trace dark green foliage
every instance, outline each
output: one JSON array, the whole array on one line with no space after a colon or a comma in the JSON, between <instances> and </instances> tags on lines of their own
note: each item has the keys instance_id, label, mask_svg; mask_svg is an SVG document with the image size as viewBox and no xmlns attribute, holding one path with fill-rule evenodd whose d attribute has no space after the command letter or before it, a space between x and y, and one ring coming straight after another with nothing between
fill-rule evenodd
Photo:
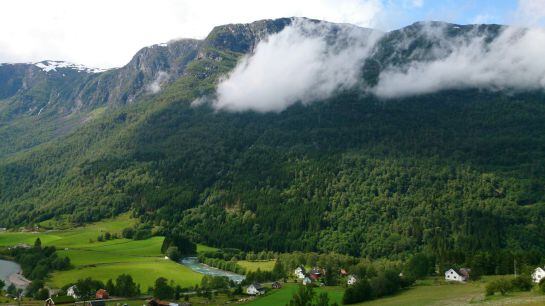
<instances>
[{"instance_id":1,"label":"dark green foliage","mask_svg":"<svg viewBox=\"0 0 545 306\"><path fill-rule=\"evenodd\" d=\"M256 271L251 271L247 272L246 277L243 282L245 284L250 284L256 282L260 283L262 282L266 282L273 281L277 280L276 274L271 271L261 271L259 267Z\"/></svg>"},{"instance_id":2,"label":"dark green foliage","mask_svg":"<svg viewBox=\"0 0 545 306\"><path fill-rule=\"evenodd\" d=\"M231 284L228 278L227 277L213 276L206 275L202 277L200 289L201 288L205 290L210 290L227 289L229 288Z\"/></svg>"},{"instance_id":3,"label":"dark green foliage","mask_svg":"<svg viewBox=\"0 0 545 306\"><path fill-rule=\"evenodd\" d=\"M290 306L311 306L315 295L315 293L312 287L310 286L299 286L299 287L298 291L294 294L292 298L287 305Z\"/></svg>"},{"instance_id":4,"label":"dark green foliage","mask_svg":"<svg viewBox=\"0 0 545 306\"><path fill-rule=\"evenodd\" d=\"M539 283L539 291L544 294L545 294L545 279L542 279Z\"/></svg>"},{"instance_id":5,"label":"dark green foliage","mask_svg":"<svg viewBox=\"0 0 545 306\"><path fill-rule=\"evenodd\" d=\"M6 285L5 281L1 279L0 280L0 291L2 291Z\"/></svg>"},{"instance_id":6,"label":"dark green foliage","mask_svg":"<svg viewBox=\"0 0 545 306\"><path fill-rule=\"evenodd\" d=\"M155 285L153 289L153 296L160 299L168 299L173 298L176 289L169 285L167 279L160 277L155 281Z\"/></svg>"},{"instance_id":7,"label":"dark green foliage","mask_svg":"<svg viewBox=\"0 0 545 306\"><path fill-rule=\"evenodd\" d=\"M423 253L419 253L412 256L408 261L405 267L405 275L412 278L416 279L420 279L425 277L433 273L435 266L435 262L434 258L431 258Z\"/></svg>"},{"instance_id":8,"label":"dark green foliage","mask_svg":"<svg viewBox=\"0 0 545 306\"><path fill-rule=\"evenodd\" d=\"M74 284L76 287L78 292L77 292L81 299L94 299L95 297L96 292L100 289L105 289L105 287L104 283L98 280L93 280L93 279L89 277L89 278L77 280L75 284ZM65 287L69 287L69 284L68 286Z\"/></svg>"},{"instance_id":9,"label":"dark green foliage","mask_svg":"<svg viewBox=\"0 0 545 306\"><path fill-rule=\"evenodd\" d=\"M181 254L177 247L173 246L171 246L167 249L166 254L172 261L178 262L181 258Z\"/></svg>"},{"instance_id":10,"label":"dark green foliage","mask_svg":"<svg viewBox=\"0 0 545 306\"><path fill-rule=\"evenodd\" d=\"M491 281L486 285L485 292L487 296L493 295L498 292L502 295L504 295L509 292L513 290L513 286L512 281L506 278L500 278Z\"/></svg>"},{"instance_id":11,"label":"dark green foliage","mask_svg":"<svg viewBox=\"0 0 545 306\"><path fill-rule=\"evenodd\" d=\"M532 280L530 276L528 275L521 275L511 280L513 289L517 291L530 291L533 286Z\"/></svg>"},{"instance_id":12,"label":"dark green foliage","mask_svg":"<svg viewBox=\"0 0 545 306\"><path fill-rule=\"evenodd\" d=\"M45 299L49 298L49 290L45 288L42 288L36 292L37 293L32 296L37 300L47 300Z\"/></svg>"},{"instance_id":13,"label":"dark green foliage","mask_svg":"<svg viewBox=\"0 0 545 306\"><path fill-rule=\"evenodd\" d=\"M329 296L324 292L320 294L316 297L316 293L314 292L314 288L311 286L299 286L298 291L294 294L292 298L287 305L288 306L337 306L337 303L329 304Z\"/></svg>"},{"instance_id":14,"label":"dark green foliage","mask_svg":"<svg viewBox=\"0 0 545 306\"><path fill-rule=\"evenodd\" d=\"M6 290L8 294L15 295L17 293L17 289L13 283L11 284L10 284Z\"/></svg>"},{"instance_id":15,"label":"dark green foliage","mask_svg":"<svg viewBox=\"0 0 545 306\"><path fill-rule=\"evenodd\" d=\"M58 270L66 270L71 268L70 259L67 257L58 258L55 247L51 246L42 247L37 245L36 247L27 249L25 248L13 248L9 251L9 255L13 257L21 266L24 274L27 278L34 281L37 280L42 280L46 278L51 271Z\"/></svg>"},{"instance_id":16,"label":"dark green foliage","mask_svg":"<svg viewBox=\"0 0 545 306\"><path fill-rule=\"evenodd\" d=\"M244 274L247 272L246 271L243 267L232 261L228 261L221 259L214 258L210 258L200 255L199 257L199 261L210 266L229 271L239 274Z\"/></svg>"},{"instance_id":17,"label":"dark green foliage","mask_svg":"<svg viewBox=\"0 0 545 306\"><path fill-rule=\"evenodd\" d=\"M123 238L132 239L134 235L134 229L131 227L130 227L123 229L122 234L122 236Z\"/></svg>"},{"instance_id":18,"label":"dark green foliage","mask_svg":"<svg viewBox=\"0 0 545 306\"><path fill-rule=\"evenodd\" d=\"M347 288L344 293L343 298L343 304L352 304L361 302L373 299L374 296L372 288L369 283L367 279L361 279L354 285Z\"/></svg>"},{"instance_id":19,"label":"dark green foliage","mask_svg":"<svg viewBox=\"0 0 545 306\"><path fill-rule=\"evenodd\" d=\"M139 285L135 283L131 275L127 274L121 274L116 278L115 287L115 294L119 296L126 297L134 297L139 295L140 294L140 290Z\"/></svg>"},{"instance_id":20,"label":"dark green foliage","mask_svg":"<svg viewBox=\"0 0 545 306\"><path fill-rule=\"evenodd\" d=\"M34 247L37 248L41 248L41 241L39 237L35 240L34 245Z\"/></svg>"}]
</instances>

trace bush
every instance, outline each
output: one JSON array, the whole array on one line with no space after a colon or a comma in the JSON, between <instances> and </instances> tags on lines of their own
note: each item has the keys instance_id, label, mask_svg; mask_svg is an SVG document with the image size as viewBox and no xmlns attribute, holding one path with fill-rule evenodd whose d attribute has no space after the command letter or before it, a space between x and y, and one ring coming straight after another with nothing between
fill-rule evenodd
<instances>
[{"instance_id":1,"label":"bush","mask_svg":"<svg viewBox=\"0 0 545 306\"><path fill-rule=\"evenodd\" d=\"M177 247L173 246L171 246L167 249L166 253L169 258L174 261L177 262L181 259L181 254Z\"/></svg>"},{"instance_id":2,"label":"bush","mask_svg":"<svg viewBox=\"0 0 545 306\"><path fill-rule=\"evenodd\" d=\"M512 279L511 283L514 290L523 291L530 291L533 286L532 280L531 280L530 276L522 275Z\"/></svg>"},{"instance_id":3,"label":"bush","mask_svg":"<svg viewBox=\"0 0 545 306\"><path fill-rule=\"evenodd\" d=\"M540 292L545 294L545 278L541 279L541 280L539 284L539 290L542 291Z\"/></svg>"},{"instance_id":4,"label":"bush","mask_svg":"<svg viewBox=\"0 0 545 306\"><path fill-rule=\"evenodd\" d=\"M353 304L373 299L373 292L371 286L367 280L364 279L359 281L353 286L347 288L343 296L343 304Z\"/></svg>"},{"instance_id":5,"label":"bush","mask_svg":"<svg viewBox=\"0 0 545 306\"><path fill-rule=\"evenodd\" d=\"M504 295L508 292L512 291L513 287L512 282L505 278L501 278L490 282L486 285L486 295L489 296L493 295L498 292L502 295Z\"/></svg>"},{"instance_id":6,"label":"bush","mask_svg":"<svg viewBox=\"0 0 545 306\"><path fill-rule=\"evenodd\" d=\"M132 239L134 235L135 231L134 228L130 227L126 228L125 227L122 231L122 237L128 239Z\"/></svg>"}]
</instances>

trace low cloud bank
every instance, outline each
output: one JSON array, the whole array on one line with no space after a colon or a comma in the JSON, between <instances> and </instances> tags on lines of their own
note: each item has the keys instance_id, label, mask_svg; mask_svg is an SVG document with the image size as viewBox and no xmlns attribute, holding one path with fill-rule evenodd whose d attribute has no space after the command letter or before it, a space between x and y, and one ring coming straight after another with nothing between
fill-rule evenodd
<instances>
[{"instance_id":1,"label":"low cloud bank","mask_svg":"<svg viewBox=\"0 0 545 306\"><path fill-rule=\"evenodd\" d=\"M306 103L327 98L339 90L350 88L358 84L363 61L369 54L380 35L376 32L348 25L336 25L325 23L319 23L296 19L291 26L259 43L252 54L242 59L231 74L218 85L217 98L213 105L216 109L234 111L250 110L260 112L280 112L297 102Z\"/></svg>"},{"instance_id":2,"label":"low cloud bank","mask_svg":"<svg viewBox=\"0 0 545 306\"><path fill-rule=\"evenodd\" d=\"M280 112L298 102L305 104L329 98L344 89L359 88L362 93L373 94L381 98L395 98L426 94L449 89L478 88L492 90L528 90L545 89L545 30L541 28L504 27L494 39L490 40L490 32L480 31L478 27L459 35L452 35L453 31L462 31L459 26L428 24L418 34L433 42L431 49L425 46L409 55L407 64L380 62L380 72L377 85L370 87L363 82L362 69L366 59L376 59L382 33L347 25L335 25L296 19L291 26L259 43L253 53L243 58L229 75L219 83L212 106L218 110L237 111ZM407 52L416 39L413 33L395 42L393 55Z\"/></svg>"},{"instance_id":3,"label":"low cloud bank","mask_svg":"<svg viewBox=\"0 0 545 306\"><path fill-rule=\"evenodd\" d=\"M449 48L448 55L431 61L415 62L404 68L394 67L389 67L380 74L379 84L371 91L380 97L389 98L409 96L429 93L449 89L478 88L493 90L533 90L545 88L545 31L541 29L525 29L510 27L504 29L498 37L488 44L485 37L477 36L470 39L458 40L453 40Z\"/></svg>"}]
</instances>

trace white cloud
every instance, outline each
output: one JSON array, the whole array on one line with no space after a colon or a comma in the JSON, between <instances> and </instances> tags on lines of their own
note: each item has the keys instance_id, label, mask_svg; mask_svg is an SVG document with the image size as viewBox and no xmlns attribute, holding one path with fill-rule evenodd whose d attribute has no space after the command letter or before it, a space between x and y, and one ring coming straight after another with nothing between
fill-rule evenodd
<instances>
[{"instance_id":1,"label":"white cloud","mask_svg":"<svg viewBox=\"0 0 545 306\"><path fill-rule=\"evenodd\" d=\"M539 25L543 26L545 23L545 0L518 0L518 5L517 10L515 13L515 22L520 25L529 26L535 26Z\"/></svg>"},{"instance_id":2,"label":"white cloud","mask_svg":"<svg viewBox=\"0 0 545 306\"><path fill-rule=\"evenodd\" d=\"M422 7L424 4L424 0L412 0L412 6L417 7Z\"/></svg>"},{"instance_id":3,"label":"white cloud","mask_svg":"<svg viewBox=\"0 0 545 306\"><path fill-rule=\"evenodd\" d=\"M217 86L217 99L212 105L217 109L233 111L251 110L261 112L279 112L298 102L307 103L329 97L338 90L349 88L357 84L361 78L360 73L362 65L362 60L366 58L379 36L377 32L351 26L341 25L340 30L334 37L333 41L328 40L334 36L330 35L333 25L324 23L314 23L303 20L295 20L293 25L259 43L253 54L242 59L231 74Z\"/></svg>"},{"instance_id":4,"label":"white cloud","mask_svg":"<svg viewBox=\"0 0 545 306\"><path fill-rule=\"evenodd\" d=\"M429 93L447 89L478 88L497 90L532 90L545 88L545 62L542 57L545 52L545 30L539 28L525 29L510 27L503 31L500 36L488 45L483 38L478 36L465 42L461 40L452 41L448 47L443 49L443 53L449 54L436 60L424 62L414 62L407 68L391 67L381 73L379 83L373 90L376 95L387 98L398 97Z\"/></svg>"},{"instance_id":5,"label":"white cloud","mask_svg":"<svg viewBox=\"0 0 545 306\"><path fill-rule=\"evenodd\" d=\"M176 38L203 38L214 26L227 23L250 22L260 19L295 16L302 16L338 22L346 22L364 26L373 26L377 15L381 13L382 7L380 0L280 0L274 1L232 0L228 1L218 0L157 0L153 1L139 0L49 0L2 0L0 4L0 10L3 14L0 23L0 62L34 62L47 59L56 60L64 60L104 68L120 66L128 62L135 52L144 46L166 41Z\"/></svg>"},{"instance_id":6,"label":"white cloud","mask_svg":"<svg viewBox=\"0 0 545 306\"><path fill-rule=\"evenodd\" d=\"M168 73L163 71L159 71L156 76L154 80L149 84L146 86L147 91L154 94L159 92L161 90L161 86L167 82L169 78L169 74Z\"/></svg>"}]
</instances>

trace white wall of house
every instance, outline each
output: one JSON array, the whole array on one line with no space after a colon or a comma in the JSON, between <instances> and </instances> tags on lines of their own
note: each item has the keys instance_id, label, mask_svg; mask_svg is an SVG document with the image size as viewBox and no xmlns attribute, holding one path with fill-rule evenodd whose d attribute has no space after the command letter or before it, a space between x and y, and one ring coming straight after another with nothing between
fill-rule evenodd
<instances>
[{"instance_id":1,"label":"white wall of house","mask_svg":"<svg viewBox=\"0 0 545 306\"><path fill-rule=\"evenodd\" d=\"M465 281L465 278L459 274L453 269L451 269L445 272L445 280L448 281L452 281L461 282Z\"/></svg>"},{"instance_id":2,"label":"white wall of house","mask_svg":"<svg viewBox=\"0 0 545 306\"><path fill-rule=\"evenodd\" d=\"M263 292L259 290L258 290L253 284L251 285L247 288L247 294L252 295L259 295Z\"/></svg>"},{"instance_id":3,"label":"white wall of house","mask_svg":"<svg viewBox=\"0 0 545 306\"><path fill-rule=\"evenodd\" d=\"M304 279L305 277L305 275L302 268L301 267L297 267L299 268L296 268L294 272L295 276L299 279Z\"/></svg>"},{"instance_id":4,"label":"white wall of house","mask_svg":"<svg viewBox=\"0 0 545 306\"><path fill-rule=\"evenodd\" d=\"M545 278L545 271L543 268L539 267L537 268L536 268L532 274L532 278L533 282L538 283L544 278Z\"/></svg>"}]
</instances>

